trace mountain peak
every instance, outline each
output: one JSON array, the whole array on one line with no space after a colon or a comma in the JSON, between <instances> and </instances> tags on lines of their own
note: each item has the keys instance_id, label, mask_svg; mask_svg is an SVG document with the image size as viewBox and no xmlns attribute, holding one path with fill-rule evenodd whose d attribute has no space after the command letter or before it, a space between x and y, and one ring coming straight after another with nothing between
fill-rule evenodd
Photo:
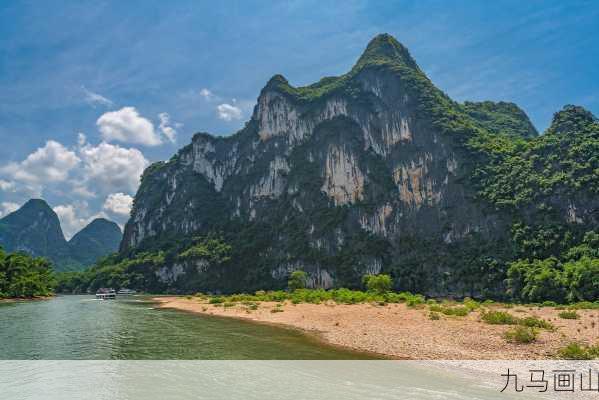
<instances>
[{"instance_id":1,"label":"mountain peak","mask_svg":"<svg viewBox=\"0 0 599 400\"><path fill-rule=\"evenodd\" d=\"M566 105L558 112L554 114L553 120L549 130L558 133L579 132L594 124L598 123L597 118L589 111L583 107L572 105Z\"/></svg>"},{"instance_id":2,"label":"mountain peak","mask_svg":"<svg viewBox=\"0 0 599 400\"><path fill-rule=\"evenodd\" d=\"M48 211L52 211L51 207L48 204L45 200L41 199L30 199L19 209L26 210L33 210Z\"/></svg>"},{"instance_id":3,"label":"mountain peak","mask_svg":"<svg viewBox=\"0 0 599 400\"><path fill-rule=\"evenodd\" d=\"M404 46L392 36L386 33L375 36L370 42L354 67L362 67L368 65L373 65L390 63L401 64L409 67L419 69L415 61L410 54L407 48Z\"/></svg>"}]
</instances>

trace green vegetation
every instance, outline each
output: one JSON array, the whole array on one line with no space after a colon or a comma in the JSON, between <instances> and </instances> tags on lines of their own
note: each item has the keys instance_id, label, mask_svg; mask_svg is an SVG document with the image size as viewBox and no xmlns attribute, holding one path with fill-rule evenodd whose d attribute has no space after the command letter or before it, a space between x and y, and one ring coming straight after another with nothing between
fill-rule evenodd
<instances>
[{"instance_id":1,"label":"green vegetation","mask_svg":"<svg viewBox=\"0 0 599 400\"><path fill-rule=\"evenodd\" d=\"M51 267L49 262L42 258L33 258L21 253L6 253L0 246L0 298L27 298L52 295L55 283Z\"/></svg>"},{"instance_id":2,"label":"green vegetation","mask_svg":"<svg viewBox=\"0 0 599 400\"><path fill-rule=\"evenodd\" d=\"M292 272L288 281L288 286L289 290L293 291L299 289L305 289L307 284L307 280L308 276L306 272L299 270Z\"/></svg>"},{"instance_id":3,"label":"green vegetation","mask_svg":"<svg viewBox=\"0 0 599 400\"><path fill-rule=\"evenodd\" d=\"M564 359L577 360L591 360L599 358L599 345L593 346L588 346L582 345L578 343L570 343L569 345L560 350L558 354L560 358Z\"/></svg>"},{"instance_id":4,"label":"green vegetation","mask_svg":"<svg viewBox=\"0 0 599 400\"><path fill-rule=\"evenodd\" d=\"M525 344L533 342L536 340L538 333L534 328L523 326L518 326L509 330L505 333L505 337L508 342Z\"/></svg>"},{"instance_id":5,"label":"green vegetation","mask_svg":"<svg viewBox=\"0 0 599 400\"><path fill-rule=\"evenodd\" d=\"M510 338L507 340L525 343L525 338L532 335L533 339L531 341L536 337L536 329L554 330L555 328L550 322L536 317L531 316L523 318L519 318L505 311L493 311L487 310L482 312L481 316L481 320L488 324L499 325L517 325L519 326L510 331Z\"/></svg>"},{"instance_id":6,"label":"green vegetation","mask_svg":"<svg viewBox=\"0 0 599 400\"><path fill-rule=\"evenodd\" d=\"M516 325L518 322L518 318L509 313L502 311L488 311L481 314L481 319L485 322L489 324L502 325Z\"/></svg>"},{"instance_id":7,"label":"green vegetation","mask_svg":"<svg viewBox=\"0 0 599 400\"><path fill-rule=\"evenodd\" d=\"M466 101L463 106L466 113L475 120L485 129L494 134L504 134L515 137L536 137L538 133L526 114L514 103L485 101L483 102L470 102Z\"/></svg>"},{"instance_id":8,"label":"green vegetation","mask_svg":"<svg viewBox=\"0 0 599 400\"><path fill-rule=\"evenodd\" d=\"M578 313L576 311L572 310L573 311L569 311L565 310L567 311L561 311L558 315L560 318L565 319L578 319L579 317Z\"/></svg>"},{"instance_id":9,"label":"green vegetation","mask_svg":"<svg viewBox=\"0 0 599 400\"><path fill-rule=\"evenodd\" d=\"M365 275L363 278L363 283L369 291L371 291L380 294L388 292L392 289L393 282L390 276L386 274L381 274L377 275Z\"/></svg>"}]
</instances>

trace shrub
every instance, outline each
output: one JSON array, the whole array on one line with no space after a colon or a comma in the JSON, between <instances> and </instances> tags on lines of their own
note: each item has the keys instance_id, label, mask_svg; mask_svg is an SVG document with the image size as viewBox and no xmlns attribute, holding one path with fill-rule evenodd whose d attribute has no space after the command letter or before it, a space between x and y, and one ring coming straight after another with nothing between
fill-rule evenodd
<instances>
[{"instance_id":1,"label":"shrub","mask_svg":"<svg viewBox=\"0 0 599 400\"><path fill-rule=\"evenodd\" d=\"M429 315L429 319L432 320L440 320L440 315L436 312L430 312Z\"/></svg>"},{"instance_id":2,"label":"shrub","mask_svg":"<svg viewBox=\"0 0 599 400\"><path fill-rule=\"evenodd\" d=\"M223 307L228 308L233 307L237 304L236 303L230 302L225 302L224 304L223 302Z\"/></svg>"},{"instance_id":3,"label":"shrub","mask_svg":"<svg viewBox=\"0 0 599 400\"><path fill-rule=\"evenodd\" d=\"M288 286L289 290L293 291L298 289L302 289L306 288L308 276L306 272L299 270L293 271L290 275L288 282Z\"/></svg>"},{"instance_id":4,"label":"shrub","mask_svg":"<svg viewBox=\"0 0 599 400\"><path fill-rule=\"evenodd\" d=\"M536 329L524 326L518 326L511 329L506 332L504 336L508 342L517 343L522 343L522 344L534 342L536 340L537 334Z\"/></svg>"},{"instance_id":5,"label":"shrub","mask_svg":"<svg viewBox=\"0 0 599 400\"><path fill-rule=\"evenodd\" d=\"M591 360L599 357L599 345L595 346L591 346L587 347L578 343L570 343L569 345L561 349L558 353L559 357L564 359L579 360Z\"/></svg>"},{"instance_id":6,"label":"shrub","mask_svg":"<svg viewBox=\"0 0 599 400\"><path fill-rule=\"evenodd\" d=\"M578 313L574 310L564 310L559 313L558 316L563 319L578 319L579 317Z\"/></svg>"},{"instance_id":7,"label":"shrub","mask_svg":"<svg viewBox=\"0 0 599 400\"><path fill-rule=\"evenodd\" d=\"M554 301L544 301L541 305L541 306L546 307L555 307L559 305Z\"/></svg>"},{"instance_id":8,"label":"shrub","mask_svg":"<svg viewBox=\"0 0 599 400\"><path fill-rule=\"evenodd\" d=\"M225 302L225 301L222 297L218 296L214 296L216 297L211 297L209 300L209 304L220 304Z\"/></svg>"},{"instance_id":9,"label":"shrub","mask_svg":"<svg viewBox=\"0 0 599 400\"><path fill-rule=\"evenodd\" d=\"M530 316L532 317L527 317L519 320L518 324L531 328L540 328L549 330L553 330L554 326L549 322L545 320L534 317Z\"/></svg>"},{"instance_id":10,"label":"shrub","mask_svg":"<svg viewBox=\"0 0 599 400\"><path fill-rule=\"evenodd\" d=\"M382 294L387 292L391 290L393 283L392 279L390 275L384 274L379 274L377 275L365 275L363 278L363 282L367 289L373 292Z\"/></svg>"},{"instance_id":11,"label":"shrub","mask_svg":"<svg viewBox=\"0 0 599 400\"><path fill-rule=\"evenodd\" d=\"M470 310L466 307L444 307L441 312L446 315L461 316L465 316L469 314Z\"/></svg>"},{"instance_id":12,"label":"shrub","mask_svg":"<svg viewBox=\"0 0 599 400\"><path fill-rule=\"evenodd\" d=\"M481 319L485 322L489 324L502 325L515 325L518 323L518 319L514 316L506 312L502 311L489 311L482 314Z\"/></svg>"}]
</instances>

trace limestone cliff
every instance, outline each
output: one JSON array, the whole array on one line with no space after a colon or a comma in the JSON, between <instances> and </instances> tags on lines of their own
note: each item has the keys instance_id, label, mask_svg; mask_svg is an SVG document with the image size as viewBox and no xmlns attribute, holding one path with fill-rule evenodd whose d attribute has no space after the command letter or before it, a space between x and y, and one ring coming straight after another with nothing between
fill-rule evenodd
<instances>
[{"instance_id":1,"label":"limestone cliff","mask_svg":"<svg viewBox=\"0 0 599 400\"><path fill-rule=\"evenodd\" d=\"M122 256L142 251L185 249L192 237L218 233L233 247L230 264L223 270L198 269L194 264L166 260L162 275L176 268L176 279L168 278L170 287L181 287L193 274L200 290L248 290L282 286L291 270L302 269L308 272L312 287L357 286L363 274L393 271L398 287L432 293L462 293L475 291L482 273L460 269L460 255L477 251L482 255L487 247L508 240L510 222L489 202L480 199L472 179L477 157L470 147L471 138L493 133L488 118L509 117L507 122L500 122L496 128L525 126L522 137L537 136L524 113L514 105L458 105L436 88L419 68L405 47L387 34L374 38L351 71L343 76L325 79L308 87L294 88L280 75L274 76L261 92L251 118L243 129L228 138L199 133L168 162L155 163L145 171L121 245Z\"/></svg>"}]
</instances>

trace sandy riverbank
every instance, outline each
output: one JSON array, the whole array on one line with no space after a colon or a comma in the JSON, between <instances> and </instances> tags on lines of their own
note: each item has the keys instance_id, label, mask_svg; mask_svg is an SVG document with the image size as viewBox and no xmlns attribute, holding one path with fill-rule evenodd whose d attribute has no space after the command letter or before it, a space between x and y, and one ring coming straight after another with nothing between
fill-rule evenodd
<instances>
[{"instance_id":1,"label":"sandy riverbank","mask_svg":"<svg viewBox=\"0 0 599 400\"><path fill-rule=\"evenodd\" d=\"M277 324L300 329L317 335L329 343L363 351L373 352L395 358L416 359L453 359L457 360L476 359L544 359L555 357L558 350L573 341L592 343L599 341L599 310L579 310L580 320L565 320L558 317L559 309L515 306L507 311L519 317L535 316L549 321L558 328L554 331L542 330L536 342L529 344L508 344L502 335L511 327L500 325L491 325L481 322L479 312L473 312L465 317L441 316L440 320L429 320L427 308L410 308L403 304L390 304L383 306L368 304L345 305L335 304L292 304L288 302L277 308L278 303L262 302L256 310L251 310L240 304L230 307L209 304L204 300L179 297L157 297L156 301L163 307L216 316L233 317L257 322ZM271 312L276 308L283 312Z\"/></svg>"}]
</instances>

